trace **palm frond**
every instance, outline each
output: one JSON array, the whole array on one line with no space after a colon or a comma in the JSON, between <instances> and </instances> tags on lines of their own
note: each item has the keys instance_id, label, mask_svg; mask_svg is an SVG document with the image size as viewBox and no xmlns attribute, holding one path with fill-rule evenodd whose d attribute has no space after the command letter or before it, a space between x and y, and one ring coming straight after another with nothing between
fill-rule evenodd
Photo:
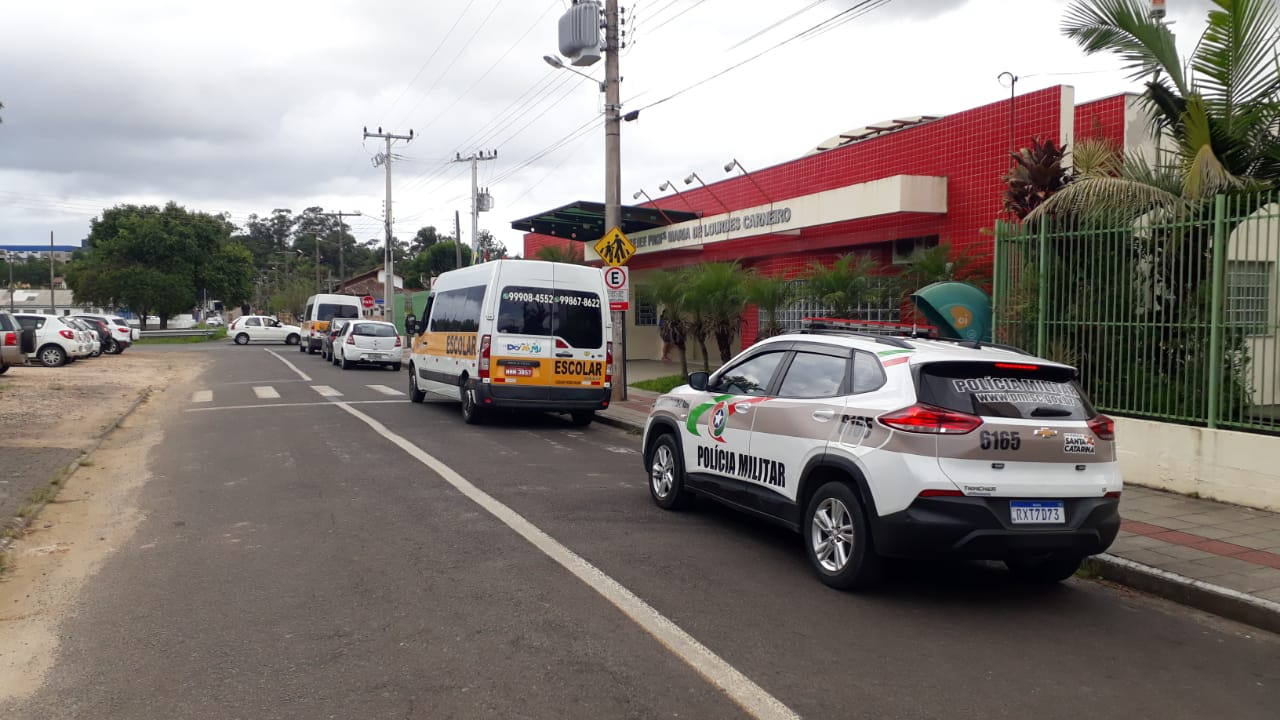
<instances>
[{"instance_id":1,"label":"palm frond","mask_svg":"<svg viewBox=\"0 0 1280 720\"><path fill-rule=\"evenodd\" d=\"M1260 101L1274 101L1280 82L1280 67L1276 62L1276 46L1280 38L1275 0L1214 0L1219 9L1209 11L1208 25L1193 54L1192 67L1196 74L1195 85L1214 115L1229 123L1234 119L1238 109L1247 108Z\"/></svg>"},{"instance_id":2,"label":"palm frond","mask_svg":"<svg viewBox=\"0 0 1280 720\"><path fill-rule=\"evenodd\" d=\"M1149 4L1140 0L1077 0L1068 8L1061 30L1076 42L1088 55L1109 51L1119 56L1131 80L1148 76L1154 68L1159 68L1169 77L1180 94L1187 95L1188 89L1172 33L1167 27L1149 17Z\"/></svg>"},{"instance_id":3,"label":"palm frond","mask_svg":"<svg viewBox=\"0 0 1280 720\"><path fill-rule=\"evenodd\" d=\"M1052 196L1026 217L1026 222L1034 222L1053 217L1075 215L1082 216L1097 213L1131 213L1135 216L1148 209L1156 207L1176 208L1184 203L1181 197L1162 188L1126 177L1097 176L1083 178L1070 184Z\"/></svg>"},{"instance_id":4,"label":"palm frond","mask_svg":"<svg viewBox=\"0 0 1280 720\"><path fill-rule=\"evenodd\" d=\"M1120 152L1114 142L1104 138L1080 138L1075 143L1071 153L1071 164L1077 176L1116 176L1120 174L1123 162Z\"/></svg>"},{"instance_id":5,"label":"palm frond","mask_svg":"<svg viewBox=\"0 0 1280 720\"><path fill-rule=\"evenodd\" d=\"M1192 95L1187 100L1187 110L1183 117L1184 137L1182 141L1183 173L1183 197L1192 200L1197 200L1212 194L1238 188L1243 185L1240 179L1231 173L1215 152L1213 127L1204 100L1198 95Z\"/></svg>"}]
</instances>

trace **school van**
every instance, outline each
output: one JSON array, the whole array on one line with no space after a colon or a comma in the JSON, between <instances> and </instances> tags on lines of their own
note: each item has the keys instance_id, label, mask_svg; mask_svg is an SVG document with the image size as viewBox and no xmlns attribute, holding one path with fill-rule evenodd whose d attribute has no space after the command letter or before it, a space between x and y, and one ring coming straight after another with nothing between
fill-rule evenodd
<instances>
[{"instance_id":1,"label":"school van","mask_svg":"<svg viewBox=\"0 0 1280 720\"><path fill-rule=\"evenodd\" d=\"M344 319L358 319L362 317L361 311L360 298L352 295L328 294L317 294L308 298L301 321L302 341L299 345L300 351L313 355L321 349L322 341L331 321L335 318Z\"/></svg>"},{"instance_id":2,"label":"school van","mask_svg":"<svg viewBox=\"0 0 1280 720\"><path fill-rule=\"evenodd\" d=\"M612 379L612 329L603 277L598 268L568 264L523 260L499 260L443 273L436 281L410 356L409 396L412 402L423 402L428 391L461 400L463 421L474 425L493 409L569 412L574 424L582 427L590 423L596 410L608 408Z\"/></svg>"}]
</instances>

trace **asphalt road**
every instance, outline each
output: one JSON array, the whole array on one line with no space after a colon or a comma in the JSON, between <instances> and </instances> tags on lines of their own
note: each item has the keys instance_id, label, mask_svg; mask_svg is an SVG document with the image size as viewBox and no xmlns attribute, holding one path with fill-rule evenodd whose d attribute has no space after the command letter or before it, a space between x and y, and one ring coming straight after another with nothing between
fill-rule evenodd
<instances>
[{"instance_id":1,"label":"asphalt road","mask_svg":"<svg viewBox=\"0 0 1280 720\"><path fill-rule=\"evenodd\" d=\"M51 718L713 718L798 716L837 718L1280 718L1280 638L1092 581L1076 580L1051 588L1021 587L993 566L946 563L898 565L884 589L866 595L830 591L810 575L797 537L706 504L674 515L649 502L635 436L597 424L580 431L556 415L502 418L479 428L463 425L456 401L433 398L418 406L373 385L404 392L408 373L374 369L344 371L290 348L208 347L213 363L193 391L208 390L170 429L153 457L144 500L147 517L131 541L85 586L76 615L63 626L59 659L46 687L12 716ZM578 568L585 581L565 567L576 556L600 571Z\"/></svg>"}]
</instances>

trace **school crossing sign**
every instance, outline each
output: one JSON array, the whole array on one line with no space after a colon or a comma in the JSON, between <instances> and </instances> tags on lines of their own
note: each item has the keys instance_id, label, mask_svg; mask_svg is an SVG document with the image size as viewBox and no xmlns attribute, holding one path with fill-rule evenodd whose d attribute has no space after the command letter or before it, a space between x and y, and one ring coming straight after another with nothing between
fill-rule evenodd
<instances>
[{"instance_id":1,"label":"school crossing sign","mask_svg":"<svg viewBox=\"0 0 1280 720\"><path fill-rule=\"evenodd\" d=\"M625 264L636 252L636 246L616 227L611 230L592 247L605 263L612 267L619 267Z\"/></svg>"}]
</instances>

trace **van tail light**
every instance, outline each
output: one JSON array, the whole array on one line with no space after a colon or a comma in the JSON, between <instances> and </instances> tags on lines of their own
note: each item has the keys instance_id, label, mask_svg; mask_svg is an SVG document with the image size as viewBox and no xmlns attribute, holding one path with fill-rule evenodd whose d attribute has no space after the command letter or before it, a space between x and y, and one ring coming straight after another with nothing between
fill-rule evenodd
<instances>
[{"instance_id":1,"label":"van tail light","mask_svg":"<svg viewBox=\"0 0 1280 720\"><path fill-rule=\"evenodd\" d=\"M1088 421L1088 426L1093 433L1100 439L1110 441L1114 440L1114 420L1104 415L1100 414Z\"/></svg>"},{"instance_id":2,"label":"van tail light","mask_svg":"<svg viewBox=\"0 0 1280 720\"><path fill-rule=\"evenodd\" d=\"M354 334L346 337L345 344L350 345L355 345L354 336Z\"/></svg>"},{"instance_id":3,"label":"van tail light","mask_svg":"<svg viewBox=\"0 0 1280 720\"><path fill-rule=\"evenodd\" d=\"M567 342L562 339L558 337L555 338L554 347L557 349L571 349Z\"/></svg>"},{"instance_id":4,"label":"van tail light","mask_svg":"<svg viewBox=\"0 0 1280 720\"><path fill-rule=\"evenodd\" d=\"M402 342L401 338L397 333L395 341L395 347L402 347Z\"/></svg>"},{"instance_id":5,"label":"van tail light","mask_svg":"<svg viewBox=\"0 0 1280 720\"><path fill-rule=\"evenodd\" d=\"M75 337L73 331L67 329L59 330L59 335L66 339L74 339Z\"/></svg>"},{"instance_id":6,"label":"van tail light","mask_svg":"<svg viewBox=\"0 0 1280 720\"><path fill-rule=\"evenodd\" d=\"M916 404L903 409L885 414L878 418L881 423L889 427L907 432L935 434L963 434L971 432L982 424L982 419L972 415L923 404Z\"/></svg>"},{"instance_id":7,"label":"van tail light","mask_svg":"<svg viewBox=\"0 0 1280 720\"><path fill-rule=\"evenodd\" d=\"M482 336L480 343L480 349L478 369L480 380L488 380L490 376L491 340L491 335L487 334Z\"/></svg>"},{"instance_id":8,"label":"van tail light","mask_svg":"<svg viewBox=\"0 0 1280 720\"><path fill-rule=\"evenodd\" d=\"M17 346L17 333L11 332L5 332L3 335L3 344L6 346Z\"/></svg>"},{"instance_id":9,"label":"van tail light","mask_svg":"<svg viewBox=\"0 0 1280 720\"><path fill-rule=\"evenodd\" d=\"M614 356L613 353L613 344L611 341L606 343L606 359L605 380L605 384L611 386L613 377Z\"/></svg>"}]
</instances>

